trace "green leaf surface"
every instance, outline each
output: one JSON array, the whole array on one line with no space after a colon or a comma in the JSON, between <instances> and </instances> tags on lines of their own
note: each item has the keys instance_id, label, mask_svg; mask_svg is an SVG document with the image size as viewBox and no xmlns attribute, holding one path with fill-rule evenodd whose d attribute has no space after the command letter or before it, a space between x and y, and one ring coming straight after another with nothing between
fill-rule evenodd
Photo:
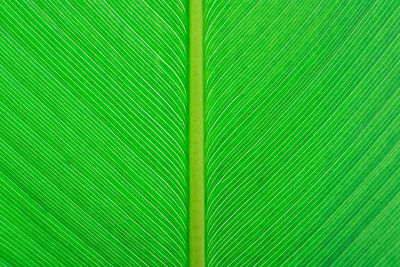
<instances>
[{"instance_id":1,"label":"green leaf surface","mask_svg":"<svg viewBox=\"0 0 400 267\"><path fill-rule=\"evenodd\" d=\"M206 189L206 261L209 266L229 266L298 265L303 266L340 265L344 266L399 265L400 247L400 47L400 2L386 0L368 1L362 0L340 1L273 1L205 0L205 51Z\"/></svg>"},{"instance_id":2,"label":"green leaf surface","mask_svg":"<svg viewBox=\"0 0 400 267\"><path fill-rule=\"evenodd\" d=\"M200 16L201 2L182 0L142 0L138 1L78 0L0 0L0 266L189 266L203 266L205 240L205 265L210 266L400 266L400 2L391 0L342 0L324 1L285 0L281 1L203 0L203 23ZM204 177L204 195L201 185Z\"/></svg>"},{"instance_id":3,"label":"green leaf surface","mask_svg":"<svg viewBox=\"0 0 400 267\"><path fill-rule=\"evenodd\" d=\"M0 0L0 247L0 259L5 265L28 266L134 265L167 266L187 265L188 261L188 94L188 7L185 1L105 1L47 1L43 0L21 1Z\"/></svg>"}]
</instances>

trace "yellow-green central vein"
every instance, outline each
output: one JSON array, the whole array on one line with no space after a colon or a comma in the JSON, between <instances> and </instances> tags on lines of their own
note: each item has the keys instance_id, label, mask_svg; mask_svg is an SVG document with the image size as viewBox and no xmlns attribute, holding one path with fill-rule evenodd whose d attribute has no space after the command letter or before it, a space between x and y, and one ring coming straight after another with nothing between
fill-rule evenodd
<instances>
[{"instance_id":1,"label":"yellow-green central vein","mask_svg":"<svg viewBox=\"0 0 400 267\"><path fill-rule=\"evenodd\" d=\"M202 35L202 1L192 0L190 2L190 128L189 132L190 138L189 156L190 166L190 252L190 266L205 266L205 252L204 199L204 146L203 93L203 58Z\"/></svg>"}]
</instances>

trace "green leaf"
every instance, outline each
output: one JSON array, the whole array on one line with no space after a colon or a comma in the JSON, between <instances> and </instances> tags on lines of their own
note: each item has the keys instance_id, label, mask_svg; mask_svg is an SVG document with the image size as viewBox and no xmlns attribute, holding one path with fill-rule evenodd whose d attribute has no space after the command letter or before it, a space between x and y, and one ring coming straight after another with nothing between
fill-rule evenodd
<instances>
[{"instance_id":1,"label":"green leaf","mask_svg":"<svg viewBox=\"0 0 400 267\"><path fill-rule=\"evenodd\" d=\"M400 23L400 3L396 1L275 1L205 0L205 15L206 175L206 261L209 266L309 265L313 266L328 265L361 266L398 264L400 252L400 85Z\"/></svg>"},{"instance_id":2,"label":"green leaf","mask_svg":"<svg viewBox=\"0 0 400 267\"><path fill-rule=\"evenodd\" d=\"M180 0L96 1L0 0L0 264L8 266L132 266L202 266L204 261L207 266L278 266L282 265L399 266L400 260L400 2L391 0L305 1Z\"/></svg>"},{"instance_id":3,"label":"green leaf","mask_svg":"<svg viewBox=\"0 0 400 267\"><path fill-rule=\"evenodd\" d=\"M2 1L0 3L0 181L0 260L3 264L20 266L43 265L51 266L64 265L133 265L168 266L188 265L188 165L186 160L188 151L188 93L187 89L188 71L188 6L185 1L176 0L168 1Z\"/></svg>"}]
</instances>

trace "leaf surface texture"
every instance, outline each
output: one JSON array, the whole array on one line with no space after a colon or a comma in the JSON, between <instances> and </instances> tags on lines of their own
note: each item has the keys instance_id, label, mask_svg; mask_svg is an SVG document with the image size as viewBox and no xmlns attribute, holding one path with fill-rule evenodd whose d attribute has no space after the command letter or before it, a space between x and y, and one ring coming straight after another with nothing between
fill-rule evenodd
<instances>
[{"instance_id":1,"label":"leaf surface texture","mask_svg":"<svg viewBox=\"0 0 400 267\"><path fill-rule=\"evenodd\" d=\"M181 266L188 263L188 170L187 157L188 106L187 65L188 37L187 2L182 0L160 1L40 1L2 1L0 3L0 126L0 189L0 261L7 265L29 266L92 265Z\"/></svg>"},{"instance_id":2,"label":"leaf surface texture","mask_svg":"<svg viewBox=\"0 0 400 267\"><path fill-rule=\"evenodd\" d=\"M400 241L399 234L400 202L400 109L399 27L400 4L396 1L271 1L205 0L205 60L206 196L206 260L209 266L274 266L298 264L316 266L327 265L362 266L395 264L394 259L398 260Z\"/></svg>"}]
</instances>

